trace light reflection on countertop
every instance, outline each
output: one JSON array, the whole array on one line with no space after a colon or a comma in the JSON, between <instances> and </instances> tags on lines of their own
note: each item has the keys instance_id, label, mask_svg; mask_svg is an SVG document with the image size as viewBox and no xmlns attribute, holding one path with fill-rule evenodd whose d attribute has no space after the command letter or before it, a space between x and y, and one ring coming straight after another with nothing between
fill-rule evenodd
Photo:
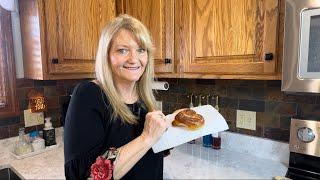
<instances>
[{"instance_id":1,"label":"light reflection on countertop","mask_svg":"<svg viewBox=\"0 0 320 180\"><path fill-rule=\"evenodd\" d=\"M6 139L0 141L0 166L6 167L6 166L11 168L21 177L25 179L65 179L64 172L64 160L63 149L62 132L62 128L56 128L56 139L59 147L34 156L19 160L14 158L10 153L10 151L14 142L17 141L17 137L10 138Z\"/></svg>"},{"instance_id":2,"label":"light reflection on countertop","mask_svg":"<svg viewBox=\"0 0 320 180\"><path fill-rule=\"evenodd\" d=\"M198 144L184 144L177 147L172 150L170 156L166 157L164 161L164 178L167 179L271 179L276 176L285 176L287 169L287 164L282 162L257 157L253 155L228 150L223 148L219 150L203 147Z\"/></svg>"},{"instance_id":3,"label":"light reflection on countertop","mask_svg":"<svg viewBox=\"0 0 320 180\"><path fill-rule=\"evenodd\" d=\"M277 152L286 154L290 153L281 151L287 151L287 144L276 143L270 140L260 139L257 140L249 136L244 136L239 134L226 132L222 138L224 145L221 150L215 150L203 147L199 144L184 144L173 149L170 155L164 159L164 178L167 179L270 179L275 176L284 176L287 169L287 164L282 162L281 159L271 153ZM19 160L9 154L10 147L17 137L0 140L0 167L9 166L15 170L21 176L26 179L64 179L64 166L63 147L62 136L63 132L62 128L56 128L57 142L61 145L57 148L35 156ZM237 145L235 141L240 142L244 138L248 138L253 140L246 140L248 146L257 146L251 150L244 145L241 147L243 152L235 151ZM258 156L254 154L259 151ZM260 157L263 155L269 158ZM227 139L230 143L225 142Z\"/></svg>"}]
</instances>

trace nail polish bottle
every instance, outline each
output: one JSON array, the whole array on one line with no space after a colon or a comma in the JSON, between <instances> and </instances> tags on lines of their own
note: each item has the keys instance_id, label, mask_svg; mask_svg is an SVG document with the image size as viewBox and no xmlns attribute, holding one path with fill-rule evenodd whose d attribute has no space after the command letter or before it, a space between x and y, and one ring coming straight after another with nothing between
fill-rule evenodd
<instances>
[{"instance_id":1,"label":"nail polish bottle","mask_svg":"<svg viewBox=\"0 0 320 180\"><path fill-rule=\"evenodd\" d=\"M212 134L213 138L212 148L217 150L220 149L221 149L221 138L219 133L214 133Z\"/></svg>"},{"instance_id":2,"label":"nail polish bottle","mask_svg":"<svg viewBox=\"0 0 320 180\"><path fill-rule=\"evenodd\" d=\"M212 147L213 139L210 133L209 135L207 135L203 136L203 146L206 147Z\"/></svg>"}]
</instances>

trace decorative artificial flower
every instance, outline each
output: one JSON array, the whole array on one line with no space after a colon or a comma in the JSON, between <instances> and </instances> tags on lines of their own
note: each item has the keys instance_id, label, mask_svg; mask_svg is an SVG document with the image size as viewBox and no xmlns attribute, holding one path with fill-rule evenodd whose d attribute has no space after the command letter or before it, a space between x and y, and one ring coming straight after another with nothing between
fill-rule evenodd
<instances>
[{"instance_id":1,"label":"decorative artificial flower","mask_svg":"<svg viewBox=\"0 0 320 180\"><path fill-rule=\"evenodd\" d=\"M114 167L112 162L108 158L107 160L103 154L102 156L98 156L95 163L91 165L91 177L95 180L109 180L112 178L113 170Z\"/></svg>"}]
</instances>

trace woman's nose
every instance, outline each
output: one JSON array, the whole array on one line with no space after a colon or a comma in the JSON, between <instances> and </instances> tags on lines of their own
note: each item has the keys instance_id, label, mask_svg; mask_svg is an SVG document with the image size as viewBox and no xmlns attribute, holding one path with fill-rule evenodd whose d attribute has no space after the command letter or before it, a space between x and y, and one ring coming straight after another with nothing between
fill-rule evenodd
<instances>
[{"instance_id":1,"label":"woman's nose","mask_svg":"<svg viewBox=\"0 0 320 180\"><path fill-rule=\"evenodd\" d=\"M140 59L139 54L139 53L135 51L130 51L129 61L132 62L139 61L139 57Z\"/></svg>"}]
</instances>

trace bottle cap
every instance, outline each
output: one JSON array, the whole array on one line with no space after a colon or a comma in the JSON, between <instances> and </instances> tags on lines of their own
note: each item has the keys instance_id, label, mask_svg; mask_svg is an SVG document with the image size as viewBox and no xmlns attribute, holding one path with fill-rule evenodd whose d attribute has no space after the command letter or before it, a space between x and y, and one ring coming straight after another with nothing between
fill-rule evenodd
<instances>
[{"instance_id":1,"label":"bottle cap","mask_svg":"<svg viewBox=\"0 0 320 180\"><path fill-rule=\"evenodd\" d=\"M212 137L219 137L219 136L218 132L214 133L213 132Z\"/></svg>"},{"instance_id":2,"label":"bottle cap","mask_svg":"<svg viewBox=\"0 0 320 180\"><path fill-rule=\"evenodd\" d=\"M51 128L52 126L52 124L50 120L51 120L51 117L49 117L45 118L46 123L45 121L45 128Z\"/></svg>"}]
</instances>

